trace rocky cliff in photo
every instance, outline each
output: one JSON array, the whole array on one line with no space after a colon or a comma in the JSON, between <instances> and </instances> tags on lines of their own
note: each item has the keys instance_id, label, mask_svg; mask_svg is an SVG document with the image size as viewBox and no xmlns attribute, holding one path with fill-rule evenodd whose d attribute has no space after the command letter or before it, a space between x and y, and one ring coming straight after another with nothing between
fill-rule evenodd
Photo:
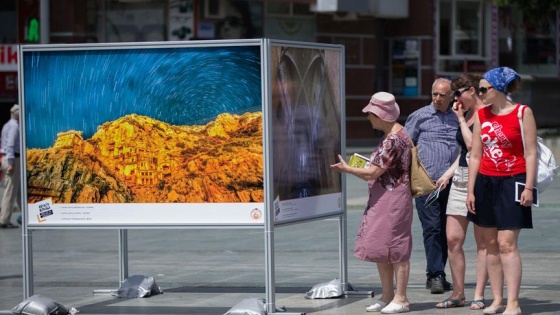
<instances>
[{"instance_id":1,"label":"rocky cliff in photo","mask_svg":"<svg viewBox=\"0 0 560 315\"><path fill-rule=\"evenodd\" d=\"M70 131L59 133L53 147L45 149L28 149L26 153L28 202L32 203L49 198L55 203L176 203L263 202L263 167L262 112L237 115L223 113L207 125L187 126L176 126L144 116L131 114L114 121L104 123L90 139L84 139L80 131Z\"/></svg>"}]
</instances>

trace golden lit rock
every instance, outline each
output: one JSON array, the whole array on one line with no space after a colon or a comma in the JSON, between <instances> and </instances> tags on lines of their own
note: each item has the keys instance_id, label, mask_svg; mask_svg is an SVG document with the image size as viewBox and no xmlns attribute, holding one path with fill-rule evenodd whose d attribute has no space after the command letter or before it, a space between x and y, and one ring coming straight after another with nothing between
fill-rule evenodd
<instances>
[{"instance_id":1,"label":"golden lit rock","mask_svg":"<svg viewBox=\"0 0 560 315\"><path fill-rule=\"evenodd\" d=\"M221 114L214 121L202 126L175 126L144 116L133 114L102 124L90 139L84 139L81 131L71 130L59 133L53 147L45 149L27 149L27 161L28 202L32 203L49 198L56 203L155 203L240 202L263 202L263 159L262 136L262 112L241 115Z\"/></svg>"}]
</instances>

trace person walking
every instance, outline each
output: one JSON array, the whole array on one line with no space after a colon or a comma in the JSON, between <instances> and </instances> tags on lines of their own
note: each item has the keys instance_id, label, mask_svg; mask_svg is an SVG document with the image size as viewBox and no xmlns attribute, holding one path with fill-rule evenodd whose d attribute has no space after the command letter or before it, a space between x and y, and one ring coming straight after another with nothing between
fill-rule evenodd
<instances>
[{"instance_id":1,"label":"person walking","mask_svg":"<svg viewBox=\"0 0 560 315\"><path fill-rule=\"evenodd\" d=\"M470 150L472 145L472 130L476 112L486 106L480 97L478 91L479 82L483 77L479 74L464 74L453 80L451 85L455 101L452 108L458 119L459 125L456 136L457 141L461 149L454 164L436 181L436 185L445 189L448 183L451 187L446 212L447 216L446 229L449 262L453 283L453 291L447 299L440 303L436 304L436 308L447 308L465 306L465 255L463 248L469 221L467 219L467 209L465 205L467 195L468 171L467 154ZM484 290L488 279L486 267L486 246L482 237L482 232L480 227L474 223L474 234L477 250L476 283L474 298L470 306L473 311L485 308Z\"/></svg>"},{"instance_id":2,"label":"person walking","mask_svg":"<svg viewBox=\"0 0 560 315\"><path fill-rule=\"evenodd\" d=\"M19 107L16 103L10 110L11 118L3 127L1 133L1 152L2 158L1 167L4 174L4 193L2 199L0 213L0 228L17 228L18 226L10 222L13 209L17 202L19 210L22 207L19 206L20 174L20 145L19 122Z\"/></svg>"},{"instance_id":3,"label":"person walking","mask_svg":"<svg viewBox=\"0 0 560 315\"><path fill-rule=\"evenodd\" d=\"M458 127L458 120L451 107L451 103L453 96L451 92L451 80L443 78L437 78L432 85L432 103L417 110L408 116L404 127L410 135L414 143L419 149L419 157L426 169L432 181L436 182L454 162L459 151L459 147L455 137ZM427 262L426 275L426 287L433 294L441 294L451 289L451 285L446 279L445 268L448 254L446 234L446 211L450 185L441 190L437 199L429 205L424 205L428 196L422 196L415 198L415 204L422 227L425 252Z\"/></svg>"},{"instance_id":4,"label":"person walking","mask_svg":"<svg viewBox=\"0 0 560 315\"><path fill-rule=\"evenodd\" d=\"M533 193L537 164L537 141L536 124L531 108L510 101L508 95L517 91L521 81L520 77L513 69L506 67L499 67L490 70L484 74L478 88L484 103L493 104L479 110L475 119L473 133L473 140L470 158L468 188L466 205L469 212L467 218L481 227L487 250L487 265L493 299L492 304L483 310L484 314L502 313L506 315L520 315L519 294L522 275L522 264L518 246L518 240L521 230L533 227L531 206L533 202ZM507 306L503 306L503 289L504 277L507 290ZM519 124L518 112L522 114L523 128ZM519 188L520 197L517 195L516 188ZM521 135L524 134L525 144Z\"/></svg>"},{"instance_id":5,"label":"person walking","mask_svg":"<svg viewBox=\"0 0 560 315\"><path fill-rule=\"evenodd\" d=\"M401 124L396 121L400 113L400 109L392 94L385 92L378 92L373 95L369 103L363 110L374 129L381 130L384 134L381 143L376 147L371 155L369 168L350 167L339 154L339 162L330 166L336 171L348 173L368 181L369 199L363 215L355 243L354 255L361 260L376 263L382 287L382 295L376 303L367 307L365 311L391 314L409 312L410 303L407 297L407 291L410 269L410 260L412 248L412 232L413 206L410 185L411 141L409 136ZM396 292L393 281L396 276Z\"/></svg>"}]
</instances>

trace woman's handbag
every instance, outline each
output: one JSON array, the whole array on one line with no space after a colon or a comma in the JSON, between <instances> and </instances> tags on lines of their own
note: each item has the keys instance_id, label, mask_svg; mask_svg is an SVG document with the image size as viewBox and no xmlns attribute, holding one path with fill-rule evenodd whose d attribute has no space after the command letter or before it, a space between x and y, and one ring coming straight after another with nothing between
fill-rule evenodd
<instances>
[{"instance_id":1,"label":"woman's handbag","mask_svg":"<svg viewBox=\"0 0 560 315\"><path fill-rule=\"evenodd\" d=\"M413 199L414 198L428 194L432 192L437 188L435 184L429 176L418 155L418 149L411 140L412 144L411 151L411 158L410 181L410 185Z\"/></svg>"},{"instance_id":2,"label":"woman's handbag","mask_svg":"<svg viewBox=\"0 0 560 315\"><path fill-rule=\"evenodd\" d=\"M557 173L558 169L554 156L551 151L543 142L542 138L537 137L537 167L536 182L537 188L539 193L542 193L552 182ZM518 117L520 125L523 145L525 148L525 143L524 136L522 115L523 109L526 105L520 105L518 112Z\"/></svg>"}]
</instances>

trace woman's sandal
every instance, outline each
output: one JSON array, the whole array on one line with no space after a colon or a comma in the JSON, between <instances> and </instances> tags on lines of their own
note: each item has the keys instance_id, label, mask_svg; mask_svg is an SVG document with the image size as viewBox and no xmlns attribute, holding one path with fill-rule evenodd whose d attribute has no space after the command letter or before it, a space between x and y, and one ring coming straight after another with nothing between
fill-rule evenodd
<instances>
[{"instance_id":1,"label":"woman's sandal","mask_svg":"<svg viewBox=\"0 0 560 315\"><path fill-rule=\"evenodd\" d=\"M459 299L453 299L449 298L440 303L439 302L436 306L436 308L446 308L461 307L465 306L465 298L463 297Z\"/></svg>"},{"instance_id":2,"label":"woman's sandal","mask_svg":"<svg viewBox=\"0 0 560 315\"><path fill-rule=\"evenodd\" d=\"M474 300L471 302L470 309L473 310L481 310L485 308L486 307L484 298L479 300Z\"/></svg>"}]
</instances>

